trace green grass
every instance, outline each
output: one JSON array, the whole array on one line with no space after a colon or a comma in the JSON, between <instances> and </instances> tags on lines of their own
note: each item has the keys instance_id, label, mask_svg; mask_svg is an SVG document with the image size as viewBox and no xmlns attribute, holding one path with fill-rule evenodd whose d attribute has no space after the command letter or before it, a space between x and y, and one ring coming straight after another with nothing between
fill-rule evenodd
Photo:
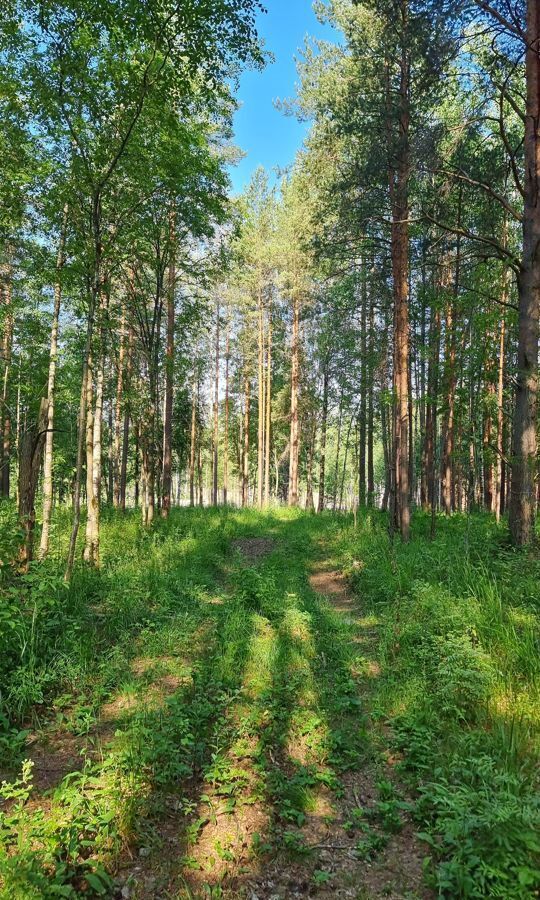
<instances>
[{"instance_id":1,"label":"green grass","mask_svg":"<svg viewBox=\"0 0 540 900\"><path fill-rule=\"evenodd\" d=\"M505 549L503 534L489 517L441 519L436 540L428 541L429 523L420 513L414 519L411 545L390 544L381 514L362 514L356 529L347 517L286 511L179 510L146 533L135 516L104 515L101 571L77 570L69 588L61 580L67 521L57 520L53 558L16 580L5 571L0 612L0 767L7 777L0 826L0 897L25 898L111 896L116 868L140 848L155 862L156 885L208 864L197 848L218 805L233 817L249 806L266 811L264 828L253 841L252 857L285 851L298 859L311 859L302 829L323 790L339 800L343 773L378 764L389 743L401 754L400 777L411 791L412 805L381 775L373 824L352 816L345 829L358 835L359 853L371 859L399 827L403 808L410 809L430 857L425 876L442 896L534 898L540 886L540 808L536 775L540 749L538 724L540 569L538 559ZM320 559L346 572L359 602L359 614L346 615L310 589L307 570ZM63 772L43 787L25 759L36 745L53 748L59 736L70 740L82 757L80 771ZM234 539L258 536L275 538L274 552L251 566L230 548ZM172 805L180 813L175 858L164 860L160 823ZM234 863L236 846L215 840L210 865ZM312 881L322 885L327 877L313 864Z\"/></svg>"}]
</instances>

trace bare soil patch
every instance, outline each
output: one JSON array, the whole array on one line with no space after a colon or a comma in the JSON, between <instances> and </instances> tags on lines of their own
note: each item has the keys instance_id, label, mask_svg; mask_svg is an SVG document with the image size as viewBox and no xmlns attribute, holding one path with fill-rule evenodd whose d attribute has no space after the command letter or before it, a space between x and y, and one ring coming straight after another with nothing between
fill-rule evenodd
<instances>
[{"instance_id":1,"label":"bare soil patch","mask_svg":"<svg viewBox=\"0 0 540 900\"><path fill-rule=\"evenodd\" d=\"M233 550L237 551L251 564L257 562L271 553L275 549L276 541L271 538L263 538L254 537L234 540L231 545Z\"/></svg>"}]
</instances>

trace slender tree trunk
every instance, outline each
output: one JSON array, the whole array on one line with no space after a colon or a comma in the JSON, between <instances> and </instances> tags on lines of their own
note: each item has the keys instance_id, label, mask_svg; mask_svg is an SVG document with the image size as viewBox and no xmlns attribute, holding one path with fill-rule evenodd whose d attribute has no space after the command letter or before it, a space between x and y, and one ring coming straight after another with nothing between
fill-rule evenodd
<instances>
[{"instance_id":1,"label":"slender tree trunk","mask_svg":"<svg viewBox=\"0 0 540 900\"><path fill-rule=\"evenodd\" d=\"M161 516L167 519L171 506L172 474L172 427L173 405L174 363L175 300L176 278L176 221L174 209L169 213L169 232L170 254L168 277L166 350L163 448L162 493Z\"/></svg>"},{"instance_id":2,"label":"slender tree trunk","mask_svg":"<svg viewBox=\"0 0 540 900\"><path fill-rule=\"evenodd\" d=\"M367 432L367 475L368 507L374 506L375 492L374 457L374 366L373 361L375 334L375 318L373 300L370 304L368 355L368 376L369 380L368 389Z\"/></svg>"},{"instance_id":3,"label":"slender tree trunk","mask_svg":"<svg viewBox=\"0 0 540 900\"><path fill-rule=\"evenodd\" d=\"M77 539L80 522L80 501L85 443L85 428L87 416L87 401L88 383L92 381L92 373L90 368L95 309L98 298L101 294L102 284L101 201L100 193L96 193L92 201L92 229L94 240L94 250L95 254L93 278L87 317L87 330L84 356L78 426L77 454L73 498L73 520L64 578L67 583L70 579L73 569Z\"/></svg>"},{"instance_id":4,"label":"slender tree trunk","mask_svg":"<svg viewBox=\"0 0 540 900\"><path fill-rule=\"evenodd\" d=\"M328 406L329 390L329 360L326 354L323 364L323 390L322 399L321 422L320 455L319 478L319 491L317 512L321 513L325 507L325 481L326 459L327 431Z\"/></svg>"},{"instance_id":5,"label":"slender tree trunk","mask_svg":"<svg viewBox=\"0 0 540 900\"><path fill-rule=\"evenodd\" d=\"M107 504L112 507L114 498L114 464L113 455L114 451L113 444L114 427L113 420L113 411L112 400L110 400L108 404L108 461L107 484ZM109 395L112 396L112 389ZM111 386L112 384L112 377L111 379Z\"/></svg>"},{"instance_id":6,"label":"slender tree trunk","mask_svg":"<svg viewBox=\"0 0 540 900\"><path fill-rule=\"evenodd\" d=\"M225 361L225 392L224 415L224 444L223 467L223 502L226 507L228 502L229 484L229 426L230 410L229 387L230 349L230 311L227 307L226 334Z\"/></svg>"},{"instance_id":7,"label":"slender tree trunk","mask_svg":"<svg viewBox=\"0 0 540 900\"><path fill-rule=\"evenodd\" d=\"M293 324L291 364L291 408L290 441L289 479L288 506L297 506L299 499L299 410L298 401L299 379L299 321L300 305L298 293L295 290L293 310Z\"/></svg>"},{"instance_id":8,"label":"slender tree trunk","mask_svg":"<svg viewBox=\"0 0 540 900\"><path fill-rule=\"evenodd\" d=\"M538 200L540 192L540 6L537 0L527 0L526 61L526 118L524 142L525 164L523 236L523 255L519 279L518 352L513 434L511 488L509 521L512 540L516 546L528 545L534 538L535 508L535 477L537 458L537 435L538 348L540 307L540 204Z\"/></svg>"},{"instance_id":9,"label":"slender tree trunk","mask_svg":"<svg viewBox=\"0 0 540 900\"><path fill-rule=\"evenodd\" d=\"M358 501L359 505L362 509L366 504L366 447L367 425L367 321L367 282L366 261L364 260L362 280L361 325L360 341L361 345L361 367L360 396L359 429L359 488Z\"/></svg>"},{"instance_id":10,"label":"slender tree trunk","mask_svg":"<svg viewBox=\"0 0 540 900\"><path fill-rule=\"evenodd\" d=\"M190 505L192 508L195 504L195 476L196 454L197 432L197 411L195 390L194 389L192 395L191 418L190 449L189 480Z\"/></svg>"},{"instance_id":11,"label":"slender tree trunk","mask_svg":"<svg viewBox=\"0 0 540 900\"><path fill-rule=\"evenodd\" d=\"M350 437L353 419L351 415L349 422L346 439L345 446L344 460L342 470L339 498L339 509L343 510L343 501L346 472L350 442Z\"/></svg>"},{"instance_id":12,"label":"slender tree trunk","mask_svg":"<svg viewBox=\"0 0 540 900\"><path fill-rule=\"evenodd\" d=\"M216 332L215 355L214 397L213 414L213 455L212 472L213 476L212 491L212 505L218 506L218 473L219 451L219 384L220 362L220 307L218 301L216 305Z\"/></svg>"},{"instance_id":13,"label":"slender tree trunk","mask_svg":"<svg viewBox=\"0 0 540 900\"><path fill-rule=\"evenodd\" d=\"M127 479L127 470L129 450L129 434L131 414L131 404L129 399L124 405L123 422L122 449L120 471L120 488L119 505L122 511L125 511L126 505ZM130 326L129 331L127 357L126 382L126 387L129 391L131 387L133 356L134 330ZM135 455L137 458L137 449Z\"/></svg>"},{"instance_id":14,"label":"slender tree trunk","mask_svg":"<svg viewBox=\"0 0 540 900\"><path fill-rule=\"evenodd\" d=\"M260 509L263 505L264 489L264 460L265 438L265 368L264 364L265 348L264 323L264 310L261 290L259 290L258 307L258 442L257 465L257 502Z\"/></svg>"},{"instance_id":15,"label":"slender tree trunk","mask_svg":"<svg viewBox=\"0 0 540 900\"><path fill-rule=\"evenodd\" d=\"M92 563L91 549L93 525L92 519L94 507L94 483L93 476L94 454L94 381L93 359L91 355L89 359L86 387L86 427L85 438L86 460L86 493L87 515L85 544L83 555L85 562Z\"/></svg>"},{"instance_id":16,"label":"slender tree trunk","mask_svg":"<svg viewBox=\"0 0 540 900\"><path fill-rule=\"evenodd\" d=\"M47 389L47 432L45 438L43 489L43 518L39 554L40 558L44 558L49 550L50 528L53 503L53 456L54 434L55 388L58 345L59 320L62 294L62 271L65 260L65 247L68 213L67 203L64 208L56 261L56 273L54 291L54 302L50 341L48 382Z\"/></svg>"},{"instance_id":17,"label":"slender tree trunk","mask_svg":"<svg viewBox=\"0 0 540 900\"><path fill-rule=\"evenodd\" d=\"M342 402L343 398L341 394L339 405L338 430L337 437L336 456L334 470L334 479L333 502L332 508L334 512L336 511L339 487L339 468L341 448L342 415Z\"/></svg>"},{"instance_id":18,"label":"slender tree trunk","mask_svg":"<svg viewBox=\"0 0 540 900\"><path fill-rule=\"evenodd\" d=\"M117 509L121 504L121 479L120 475L122 451L123 417L122 409L124 388L124 372L126 345L126 307L124 302L121 310L120 333L120 339L118 359L114 420L113 455L113 506Z\"/></svg>"},{"instance_id":19,"label":"slender tree trunk","mask_svg":"<svg viewBox=\"0 0 540 900\"><path fill-rule=\"evenodd\" d=\"M42 398L37 420L30 428L26 428L22 437L19 458L19 476L18 480L19 508L19 520L24 534L24 538L19 560L22 569L26 571L33 556L33 536L35 521L35 497L41 464L47 426L47 411L48 403L46 399Z\"/></svg>"},{"instance_id":20,"label":"slender tree trunk","mask_svg":"<svg viewBox=\"0 0 540 900\"><path fill-rule=\"evenodd\" d=\"M249 438L250 416L250 382L249 377L246 373L245 379L244 398L245 407L244 408L244 423L243 427L244 435L244 439L242 459L242 507L248 506L249 500Z\"/></svg>"},{"instance_id":21,"label":"slender tree trunk","mask_svg":"<svg viewBox=\"0 0 540 900\"><path fill-rule=\"evenodd\" d=\"M265 447L265 489L264 493L265 505L268 505L270 501L270 462L271 440L271 429L272 423L271 418L272 404L271 406L272 390L272 325L271 308L268 313L267 346L266 398L265 402L266 408Z\"/></svg>"},{"instance_id":22,"label":"slender tree trunk","mask_svg":"<svg viewBox=\"0 0 540 900\"><path fill-rule=\"evenodd\" d=\"M409 480L409 269L409 196L410 157L409 138L410 117L409 104L410 61L406 35L408 31L408 0L400 0L400 24L401 38L398 136L395 145L395 169L391 165L390 176L390 194L392 213L391 251L394 295L394 364L393 373L394 401L393 468L394 490L391 528L398 530L404 543L409 540L410 531Z\"/></svg>"},{"instance_id":23,"label":"slender tree trunk","mask_svg":"<svg viewBox=\"0 0 540 900\"><path fill-rule=\"evenodd\" d=\"M445 385L445 412L442 429L441 490L443 510L448 515L454 510L453 483L453 466L455 431L455 401L456 379L456 349L454 304L451 300L447 306L446 315Z\"/></svg>"},{"instance_id":24,"label":"slender tree trunk","mask_svg":"<svg viewBox=\"0 0 540 900\"><path fill-rule=\"evenodd\" d=\"M11 440L11 431L12 427L9 390L11 371L14 322L12 307L12 275L11 248L8 248L8 261L1 267L0 276L0 289L5 310L4 317L4 331L1 350L2 373L1 398L2 406L0 420L1 428L0 495L6 498L10 496Z\"/></svg>"},{"instance_id":25,"label":"slender tree trunk","mask_svg":"<svg viewBox=\"0 0 540 900\"><path fill-rule=\"evenodd\" d=\"M316 434L316 421L314 421L310 430L310 436L308 448L307 469L306 500L306 510L310 511L314 511L313 486L313 471L315 450Z\"/></svg>"},{"instance_id":26,"label":"slender tree trunk","mask_svg":"<svg viewBox=\"0 0 540 900\"><path fill-rule=\"evenodd\" d=\"M497 522L499 523L502 511L503 478L504 434L504 383L505 361L505 319L503 314L501 318L499 352L497 394L497 449L496 472L495 499L494 510Z\"/></svg>"},{"instance_id":27,"label":"slender tree trunk","mask_svg":"<svg viewBox=\"0 0 540 900\"><path fill-rule=\"evenodd\" d=\"M434 476L436 463L437 427L437 409L439 368L441 317L439 309L433 309L431 315L429 345L429 355L427 381L426 415L423 454L421 492L421 501L423 509L429 509L436 505L436 488Z\"/></svg>"}]
</instances>

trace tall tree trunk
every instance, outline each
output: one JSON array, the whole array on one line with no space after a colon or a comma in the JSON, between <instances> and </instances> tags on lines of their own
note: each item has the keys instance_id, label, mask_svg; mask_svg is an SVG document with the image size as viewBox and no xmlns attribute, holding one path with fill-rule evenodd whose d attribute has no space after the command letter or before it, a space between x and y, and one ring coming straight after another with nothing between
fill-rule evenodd
<instances>
[{"instance_id":1,"label":"tall tree trunk","mask_svg":"<svg viewBox=\"0 0 540 900\"><path fill-rule=\"evenodd\" d=\"M68 215L68 208L67 203L64 207L56 261L53 315L51 328L47 393L47 432L45 438L43 489L43 518L39 554L40 558L44 558L49 550L50 528L53 503L53 455L54 433L55 389L58 343L59 320L62 295L62 271L65 261L65 245Z\"/></svg>"},{"instance_id":2,"label":"tall tree trunk","mask_svg":"<svg viewBox=\"0 0 540 900\"><path fill-rule=\"evenodd\" d=\"M121 311L120 332L120 338L116 385L114 420L113 428L114 432L113 443L113 506L118 509L121 504L121 462L122 454L124 383L124 371L126 347L126 306L123 302Z\"/></svg>"},{"instance_id":3,"label":"tall tree trunk","mask_svg":"<svg viewBox=\"0 0 540 900\"><path fill-rule=\"evenodd\" d=\"M197 411L195 390L193 388L192 397L191 420L190 445L189 482L190 504L192 508L195 504L195 476L196 454L197 432Z\"/></svg>"},{"instance_id":4,"label":"tall tree trunk","mask_svg":"<svg viewBox=\"0 0 540 900\"><path fill-rule=\"evenodd\" d=\"M441 496L444 512L448 515L454 510L453 481L453 460L454 456L455 420L456 362L455 313L454 302L450 301L447 306L445 319L446 339L444 380L445 384L444 392L445 398L444 418L442 428L441 471Z\"/></svg>"},{"instance_id":5,"label":"tall tree trunk","mask_svg":"<svg viewBox=\"0 0 540 900\"><path fill-rule=\"evenodd\" d=\"M86 493L87 515L85 545L83 552L83 557L86 562L92 563L92 555L91 551L93 524L92 520L94 507L94 482L93 477L94 455L94 375L92 355L89 357L86 387L86 425L85 438L86 460Z\"/></svg>"},{"instance_id":6,"label":"tall tree trunk","mask_svg":"<svg viewBox=\"0 0 540 900\"><path fill-rule=\"evenodd\" d=\"M364 260L362 276L361 321L360 349L361 355L360 405L359 420L359 488L358 501L360 507L364 507L366 503L366 447L367 425L367 312L367 270L366 261Z\"/></svg>"},{"instance_id":7,"label":"tall tree trunk","mask_svg":"<svg viewBox=\"0 0 540 900\"><path fill-rule=\"evenodd\" d=\"M503 467L504 445L504 382L505 360L505 320L504 313L501 317L500 330L499 355L497 389L497 447L496 470L495 497L494 510L497 522L499 523L502 511L503 489Z\"/></svg>"},{"instance_id":8,"label":"tall tree trunk","mask_svg":"<svg viewBox=\"0 0 540 900\"><path fill-rule=\"evenodd\" d=\"M271 430L272 422L271 417L272 407L271 403L272 393L272 313L270 308L268 312L267 347L266 395L265 403L266 407L265 448L265 486L264 497L265 505L268 505L270 501L270 462L271 440Z\"/></svg>"},{"instance_id":9,"label":"tall tree trunk","mask_svg":"<svg viewBox=\"0 0 540 900\"><path fill-rule=\"evenodd\" d=\"M213 448L212 471L213 480L212 485L212 505L218 506L218 473L219 451L219 384L220 362L220 306L218 301L216 305L216 329L215 352L214 394L213 415Z\"/></svg>"},{"instance_id":10,"label":"tall tree trunk","mask_svg":"<svg viewBox=\"0 0 540 900\"><path fill-rule=\"evenodd\" d=\"M314 511L313 486L313 471L315 450L316 434L317 429L315 420L314 420L310 429L309 441L308 448L306 490L306 510L310 511Z\"/></svg>"},{"instance_id":11,"label":"tall tree trunk","mask_svg":"<svg viewBox=\"0 0 540 900\"><path fill-rule=\"evenodd\" d=\"M333 501L332 508L334 512L336 511L339 487L339 468L341 448L342 417L343 411L343 394L340 395L339 407L338 426L337 437L336 456L334 470L334 480Z\"/></svg>"},{"instance_id":12,"label":"tall tree trunk","mask_svg":"<svg viewBox=\"0 0 540 900\"><path fill-rule=\"evenodd\" d=\"M409 475L409 262L409 195L410 157L409 137L410 117L409 103L410 67L407 34L409 26L408 17L408 0L400 0L400 30L402 43L400 57L399 115L397 140L392 142L395 147L395 163L390 164L390 196L392 211L391 247L394 299L394 352L393 383L394 391L393 466L394 492L391 528L398 530L403 541L408 542L410 535Z\"/></svg>"},{"instance_id":13,"label":"tall tree trunk","mask_svg":"<svg viewBox=\"0 0 540 900\"><path fill-rule=\"evenodd\" d=\"M79 410L76 466L73 497L73 519L64 578L67 583L70 579L73 569L77 539L80 522L80 502L87 419L87 401L88 383L92 384L91 357L95 311L98 299L101 295L102 287L102 264L101 219L101 196L98 191L92 198L92 230L94 242L94 261L93 276L89 300L89 307L87 315L87 328L83 367L80 405Z\"/></svg>"},{"instance_id":14,"label":"tall tree trunk","mask_svg":"<svg viewBox=\"0 0 540 900\"><path fill-rule=\"evenodd\" d=\"M370 304L368 354L368 377L369 381L368 388L367 431L367 500L369 508L374 505L375 493L374 456L374 363L373 358L374 352L375 330L375 314L373 300Z\"/></svg>"},{"instance_id":15,"label":"tall tree trunk","mask_svg":"<svg viewBox=\"0 0 540 900\"><path fill-rule=\"evenodd\" d=\"M126 505L127 481L127 470L129 450L129 434L131 413L130 410L131 405L129 400L124 404L123 421L122 446L119 481L119 506L122 511L125 511ZM133 359L134 330L131 326L129 329L128 348L126 378L126 387L129 391L131 387L131 382Z\"/></svg>"},{"instance_id":16,"label":"tall tree trunk","mask_svg":"<svg viewBox=\"0 0 540 900\"><path fill-rule=\"evenodd\" d=\"M244 435L244 439L242 459L242 507L248 506L249 500L249 438L250 416L250 380L247 374L245 376L244 399L244 423L243 427Z\"/></svg>"},{"instance_id":17,"label":"tall tree trunk","mask_svg":"<svg viewBox=\"0 0 540 900\"><path fill-rule=\"evenodd\" d=\"M172 427L173 405L174 363L175 298L176 280L176 221L174 209L169 213L169 232L170 254L168 274L166 350L165 375L164 427L163 438L162 500L161 516L167 519L171 506L172 474Z\"/></svg>"},{"instance_id":18,"label":"tall tree trunk","mask_svg":"<svg viewBox=\"0 0 540 900\"><path fill-rule=\"evenodd\" d=\"M0 439L1 443L0 466L0 495L8 499L10 495L11 439L11 432L12 428L9 389L11 370L14 321L12 306L12 264L11 257L12 249L8 247L8 259L2 266L0 272L0 289L2 296L2 304L5 310L4 315L4 330L1 351L2 372L1 399L2 406L0 419L1 429Z\"/></svg>"},{"instance_id":19,"label":"tall tree trunk","mask_svg":"<svg viewBox=\"0 0 540 900\"><path fill-rule=\"evenodd\" d=\"M223 502L226 507L228 502L229 484L229 429L230 409L229 386L230 350L230 310L227 306L226 330L225 363L225 390L224 413L224 440L223 463Z\"/></svg>"},{"instance_id":20,"label":"tall tree trunk","mask_svg":"<svg viewBox=\"0 0 540 900\"><path fill-rule=\"evenodd\" d=\"M421 504L424 509L429 509L432 505L434 489L432 482L432 475L435 465L437 424L437 406L440 340L440 309L432 309L429 331L429 349L424 438L422 454L421 489Z\"/></svg>"},{"instance_id":21,"label":"tall tree trunk","mask_svg":"<svg viewBox=\"0 0 540 900\"><path fill-rule=\"evenodd\" d=\"M536 0L527 0L526 55L526 118L524 144L525 162L523 235L523 255L519 277L518 352L513 435L511 489L509 522L512 541L517 547L529 544L534 539L535 505L535 477L537 457L537 435L538 347L540 308L540 205L538 201L540 190L540 6Z\"/></svg>"},{"instance_id":22,"label":"tall tree trunk","mask_svg":"<svg viewBox=\"0 0 540 900\"><path fill-rule=\"evenodd\" d=\"M295 290L293 308L293 326L291 356L291 408L289 473L288 506L297 506L299 498L299 408L298 401L299 379L299 309L300 303L297 289Z\"/></svg>"},{"instance_id":23,"label":"tall tree trunk","mask_svg":"<svg viewBox=\"0 0 540 900\"><path fill-rule=\"evenodd\" d=\"M265 348L264 323L264 312L262 296L262 292L259 288L258 307L258 442L257 465L257 502L260 509L263 505L264 489L264 460L265 438L265 368L264 364Z\"/></svg>"},{"instance_id":24,"label":"tall tree trunk","mask_svg":"<svg viewBox=\"0 0 540 900\"><path fill-rule=\"evenodd\" d=\"M19 500L19 520L24 534L24 538L19 560L23 570L27 570L33 555L33 536L35 521L35 497L41 464L47 426L47 399L42 398L37 420L30 428L26 428L22 437L19 458L19 484L18 488Z\"/></svg>"},{"instance_id":25,"label":"tall tree trunk","mask_svg":"<svg viewBox=\"0 0 540 900\"><path fill-rule=\"evenodd\" d=\"M320 455L319 478L319 490L317 511L320 513L325 509L325 483L327 432L328 404L329 394L329 361L327 353L324 358L323 367L323 390L322 399L321 422Z\"/></svg>"}]
</instances>

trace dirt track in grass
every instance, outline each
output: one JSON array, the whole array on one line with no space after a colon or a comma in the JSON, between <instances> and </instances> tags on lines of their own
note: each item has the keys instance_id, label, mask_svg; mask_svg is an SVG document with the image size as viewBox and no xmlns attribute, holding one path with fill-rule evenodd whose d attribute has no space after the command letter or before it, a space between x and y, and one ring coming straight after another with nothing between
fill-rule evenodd
<instances>
[{"instance_id":1,"label":"dirt track in grass","mask_svg":"<svg viewBox=\"0 0 540 900\"><path fill-rule=\"evenodd\" d=\"M49 812L52 793L66 775L81 768L85 757L93 764L97 785L113 759L121 761L141 728L156 751L155 757L142 747L136 751L154 767L138 816L127 839L108 867L114 880L109 896L126 900L200 900L214 898L249 900L286 900L293 897L390 898L394 900L431 897L422 880L424 849L415 836L404 791L395 774L389 734L370 717L370 689L381 673L377 622L363 613L362 606L349 587L324 526L316 517L275 518L266 533L241 526L222 549L218 566L212 549L210 558L217 574L202 594L201 623L181 648L164 639L168 652L152 652L152 640L129 661L129 680L102 703L86 734L74 736L53 725L31 747L36 774L32 808ZM193 730L190 773L178 778L174 757L184 728ZM173 781L160 783L161 764L172 765ZM178 736L170 744L169 727L179 717ZM89 896L82 880L76 896Z\"/></svg>"}]
</instances>

